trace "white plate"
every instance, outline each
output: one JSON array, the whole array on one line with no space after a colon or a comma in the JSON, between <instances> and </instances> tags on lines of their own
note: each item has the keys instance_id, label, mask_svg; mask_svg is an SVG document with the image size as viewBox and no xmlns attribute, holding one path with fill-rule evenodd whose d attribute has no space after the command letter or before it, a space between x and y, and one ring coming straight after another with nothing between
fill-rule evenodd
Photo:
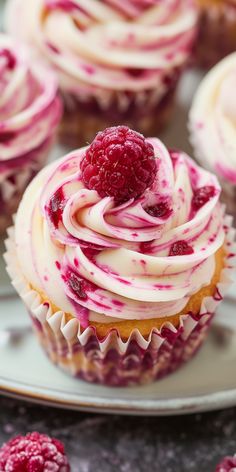
<instances>
[{"instance_id":1,"label":"white plate","mask_svg":"<svg viewBox=\"0 0 236 472\"><path fill-rule=\"evenodd\" d=\"M76 409L117 413L162 415L167 414L176 414L209 410L236 405L236 378L235 374L236 358L236 333L227 333L222 339L217 336L214 328L205 345L196 357L179 371L160 381L144 387L120 388L110 388L89 384L70 377L51 364L41 349L34 335L30 332L25 334L18 343L5 342L4 337L1 333L6 327L16 325L21 326L28 325L28 319L23 306L17 298L1 300L0 329L0 390L2 394L7 394L39 402ZM219 322L226 311L228 319L234 315L234 305L229 302L224 302L221 306Z\"/></svg>"},{"instance_id":2,"label":"white plate","mask_svg":"<svg viewBox=\"0 0 236 472\"><path fill-rule=\"evenodd\" d=\"M21 301L14 297L7 297L0 299L0 393L11 395L39 402L76 409L117 413L162 415L167 414L176 414L209 410L236 405L236 378L235 374L236 358L236 323L233 319L235 310L235 302L229 300L221 305L218 321L230 326L235 322L235 333L231 331L227 332L220 344L214 329L207 342L197 356L188 364L167 378L148 386L133 388L108 388L90 384L71 378L50 363L42 351L32 333L26 333L18 343L5 342L4 329L10 326L30 324ZM162 139L170 146L179 147L186 151L192 152L188 143L186 126L189 104L200 78L199 74L191 72L186 74L181 84L178 97L178 106L172 124ZM4 271L3 263L0 259L0 297L2 292L9 292L9 283Z\"/></svg>"}]
</instances>

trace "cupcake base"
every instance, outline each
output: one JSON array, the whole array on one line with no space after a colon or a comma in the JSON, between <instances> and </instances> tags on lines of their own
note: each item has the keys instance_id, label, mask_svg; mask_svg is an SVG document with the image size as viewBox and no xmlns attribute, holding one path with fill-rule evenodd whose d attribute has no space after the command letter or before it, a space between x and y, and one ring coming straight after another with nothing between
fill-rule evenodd
<instances>
[{"instance_id":1,"label":"cupcake base","mask_svg":"<svg viewBox=\"0 0 236 472\"><path fill-rule=\"evenodd\" d=\"M224 221L226 239L221 251L223 251L222 268L215 283L213 293L209 292L208 287L201 289L206 290L201 297L201 303L196 314L187 307L186 312L179 315L178 324L173 324L167 317L160 326L151 328L146 336L137 328L131 330L128 337L122 336L117 328L110 328L103 337L95 325L82 329L78 320L70 315L59 310L32 287L24 277L18 264L14 239L14 228L9 229L9 237L6 242L7 251L5 257L7 264L7 270L17 291L24 302L29 312L35 332L43 348L52 362L56 364L69 374L87 381L115 386L125 386L150 383L174 371L191 358L199 348L207 335L215 311L231 282L231 276L234 266L235 244L234 245L235 231L231 226L232 222L232 217L225 216Z\"/></svg>"},{"instance_id":2,"label":"cupcake base","mask_svg":"<svg viewBox=\"0 0 236 472\"><path fill-rule=\"evenodd\" d=\"M161 347L155 346L155 342L151 342L147 349L143 349L135 338L130 341L126 352L123 354L114 349L110 349L106 352L102 354L96 334L91 334L83 346L78 340L67 343L62 339L56 339L53 331L38 323L33 313L30 313L33 322L34 330L43 348L52 362L56 364L69 374L88 382L97 383L117 387L138 385L150 383L167 375L178 369L181 365L190 360L199 349L207 335L213 315L198 316L192 319L196 325L189 337L185 340L185 330L182 325L177 329L175 333L167 327L162 330L161 336L162 342Z\"/></svg>"},{"instance_id":3,"label":"cupcake base","mask_svg":"<svg viewBox=\"0 0 236 472\"><path fill-rule=\"evenodd\" d=\"M163 97L157 101L155 95L156 91L139 93L139 102L136 95L127 93L122 97L129 102L129 106L122 112L119 108L117 100L114 100L107 109L102 109L95 99L88 102L81 102L74 97L66 97L64 101L64 116L60 127L59 134L60 141L65 145L76 148L86 145L92 141L97 132L111 126L126 125L146 136L154 136L167 125L171 117L174 106L175 93L179 74L172 79L172 83Z\"/></svg>"},{"instance_id":4,"label":"cupcake base","mask_svg":"<svg viewBox=\"0 0 236 472\"><path fill-rule=\"evenodd\" d=\"M196 42L195 57L197 64L204 68L210 68L213 66L224 57L230 53L235 51L236 47L236 7L225 1L215 2L207 0L199 0L201 14L200 12L199 34Z\"/></svg>"}]
</instances>

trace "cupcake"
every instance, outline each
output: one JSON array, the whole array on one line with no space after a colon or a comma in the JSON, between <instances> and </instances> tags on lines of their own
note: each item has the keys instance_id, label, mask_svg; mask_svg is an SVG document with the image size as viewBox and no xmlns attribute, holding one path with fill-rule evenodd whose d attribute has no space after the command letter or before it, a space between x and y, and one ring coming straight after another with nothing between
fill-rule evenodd
<instances>
[{"instance_id":1,"label":"cupcake","mask_svg":"<svg viewBox=\"0 0 236 472\"><path fill-rule=\"evenodd\" d=\"M234 230L230 229L230 218L224 217L224 210L219 201L220 187L215 176L200 168L181 151L170 151L156 138L147 139L123 125L100 132L89 147L82 148L51 164L38 174L25 193L17 213L15 225L9 233L6 258L8 271L15 287L28 308L39 341L51 360L68 372L87 381L119 386L150 382L175 370L194 355L206 337L215 309L229 283L229 271L232 264Z\"/></svg>"},{"instance_id":2,"label":"cupcake","mask_svg":"<svg viewBox=\"0 0 236 472\"><path fill-rule=\"evenodd\" d=\"M26 50L15 41L0 33L0 232L4 231L10 222L12 213L16 211L19 202L26 187L30 181L43 166L47 158L55 136L56 127L61 116L61 105L57 93L57 81L52 72L31 61Z\"/></svg>"},{"instance_id":3,"label":"cupcake","mask_svg":"<svg viewBox=\"0 0 236 472\"><path fill-rule=\"evenodd\" d=\"M236 50L236 0L197 0L200 11L200 17L199 34L196 43L196 57L197 63L204 67L209 68L230 53Z\"/></svg>"},{"instance_id":4,"label":"cupcake","mask_svg":"<svg viewBox=\"0 0 236 472\"><path fill-rule=\"evenodd\" d=\"M61 134L64 143L76 146L84 145L90 142L96 132L105 127L122 123L136 128L147 136L156 134L168 121L173 105L175 90L181 73L189 57L196 34L197 10L193 0L166 0L162 3L158 0L107 0L102 2L98 0L78 1L35 0L29 3L24 0L10 0L6 15L6 27L14 36L22 38L34 45L36 52L46 59L57 72L65 105L65 111Z\"/></svg>"},{"instance_id":5,"label":"cupcake","mask_svg":"<svg viewBox=\"0 0 236 472\"><path fill-rule=\"evenodd\" d=\"M218 176L221 182L223 189L223 198L227 205L229 212L233 214L236 223L236 101L235 97L236 83L236 53L233 53L216 65L206 76L201 83L194 98L190 113L190 128L191 140L195 149L195 154L200 163L209 170L215 172Z\"/></svg>"}]
</instances>

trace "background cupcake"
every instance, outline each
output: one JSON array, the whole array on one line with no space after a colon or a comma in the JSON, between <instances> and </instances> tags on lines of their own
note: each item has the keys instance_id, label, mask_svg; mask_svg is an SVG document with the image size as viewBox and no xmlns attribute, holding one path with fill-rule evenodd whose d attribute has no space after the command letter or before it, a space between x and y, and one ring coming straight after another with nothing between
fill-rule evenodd
<instances>
[{"instance_id":1,"label":"background cupcake","mask_svg":"<svg viewBox=\"0 0 236 472\"><path fill-rule=\"evenodd\" d=\"M24 191L29 182L44 164L48 156L54 138L57 125L61 116L61 105L57 93L57 83L54 75L43 67L33 64L28 55L27 51L17 43L6 36L0 34L0 232L3 232L11 220L11 216L16 209Z\"/></svg>"},{"instance_id":2,"label":"background cupcake","mask_svg":"<svg viewBox=\"0 0 236 472\"><path fill-rule=\"evenodd\" d=\"M118 385L126 385L149 382L174 370L196 352L206 335L216 306L222 298L224 287L230 282L227 274L228 256L232 257L232 232L229 227L229 220L224 218L222 206L218 202L220 190L216 177L200 168L182 152L169 152L158 139L145 139L137 133L123 126L100 132L89 148L77 150L46 168L38 175L27 189L17 214L15 227L7 243L7 256L8 270L15 286L28 308L39 340L53 362L75 375L89 381Z\"/></svg>"},{"instance_id":3,"label":"background cupcake","mask_svg":"<svg viewBox=\"0 0 236 472\"><path fill-rule=\"evenodd\" d=\"M190 126L191 140L194 146L197 158L202 165L207 168L216 173L219 177L223 187L223 197L228 207L228 210L233 214L236 222L236 100L235 96L236 84L236 53L233 53L223 60L212 69L202 81L196 93L190 113Z\"/></svg>"},{"instance_id":4,"label":"background cupcake","mask_svg":"<svg viewBox=\"0 0 236 472\"><path fill-rule=\"evenodd\" d=\"M221 59L230 53L236 50L236 0L197 0L200 10L200 26L199 35L196 44L196 51L197 61L201 66L209 68L215 64Z\"/></svg>"},{"instance_id":5,"label":"background cupcake","mask_svg":"<svg viewBox=\"0 0 236 472\"><path fill-rule=\"evenodd\" d=\"M7 29L15 36L22 37L33 45L39 54L49 61L58 74L65 105L65 113L62 131L66 142L80 144L90 142L96 132L110 125L123 123L133 126L147 135L155 134L167 121L171 110L175 89L181 72L189 57L196 32L197 12L192 0L166 0L162 2L155 0L137 2L130 0L109 0L101 2L97 0L89 0L85 2L38 0L26 3L22 0L11 0L6 15Z\"/></svg>"}]
</instances>

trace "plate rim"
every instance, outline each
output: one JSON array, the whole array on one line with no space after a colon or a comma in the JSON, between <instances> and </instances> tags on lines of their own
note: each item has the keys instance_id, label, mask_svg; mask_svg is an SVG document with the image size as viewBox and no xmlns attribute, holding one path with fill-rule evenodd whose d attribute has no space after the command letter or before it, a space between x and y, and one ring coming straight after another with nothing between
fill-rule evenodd
<instances>
[{"instance_id":1,"label":"plate rim","mask_svg":"<svg viewBox=\"0 0 236 472\"><path fill-rule=\"evenodd\" d=\"M78 411L86 411L100 413L130 415L145 416L143 415L164 416L168 416L207 412L223 408L228 408L236 405L236 388L227 390L222 390L214 393L181 398L163 399L159 400L151 399L147 400L143 399L130 399L108 398L104 396L94 396L89 400L87 394L66 394L57 390L50 389L37 386L34 387L19 381L10 381L0 376L0 395L14 397L26 401L30 401L34 403ZM70 395L73 399L69 399ZM77 400L74 399L77 395Z\"/></svg>"}]
</instances>

